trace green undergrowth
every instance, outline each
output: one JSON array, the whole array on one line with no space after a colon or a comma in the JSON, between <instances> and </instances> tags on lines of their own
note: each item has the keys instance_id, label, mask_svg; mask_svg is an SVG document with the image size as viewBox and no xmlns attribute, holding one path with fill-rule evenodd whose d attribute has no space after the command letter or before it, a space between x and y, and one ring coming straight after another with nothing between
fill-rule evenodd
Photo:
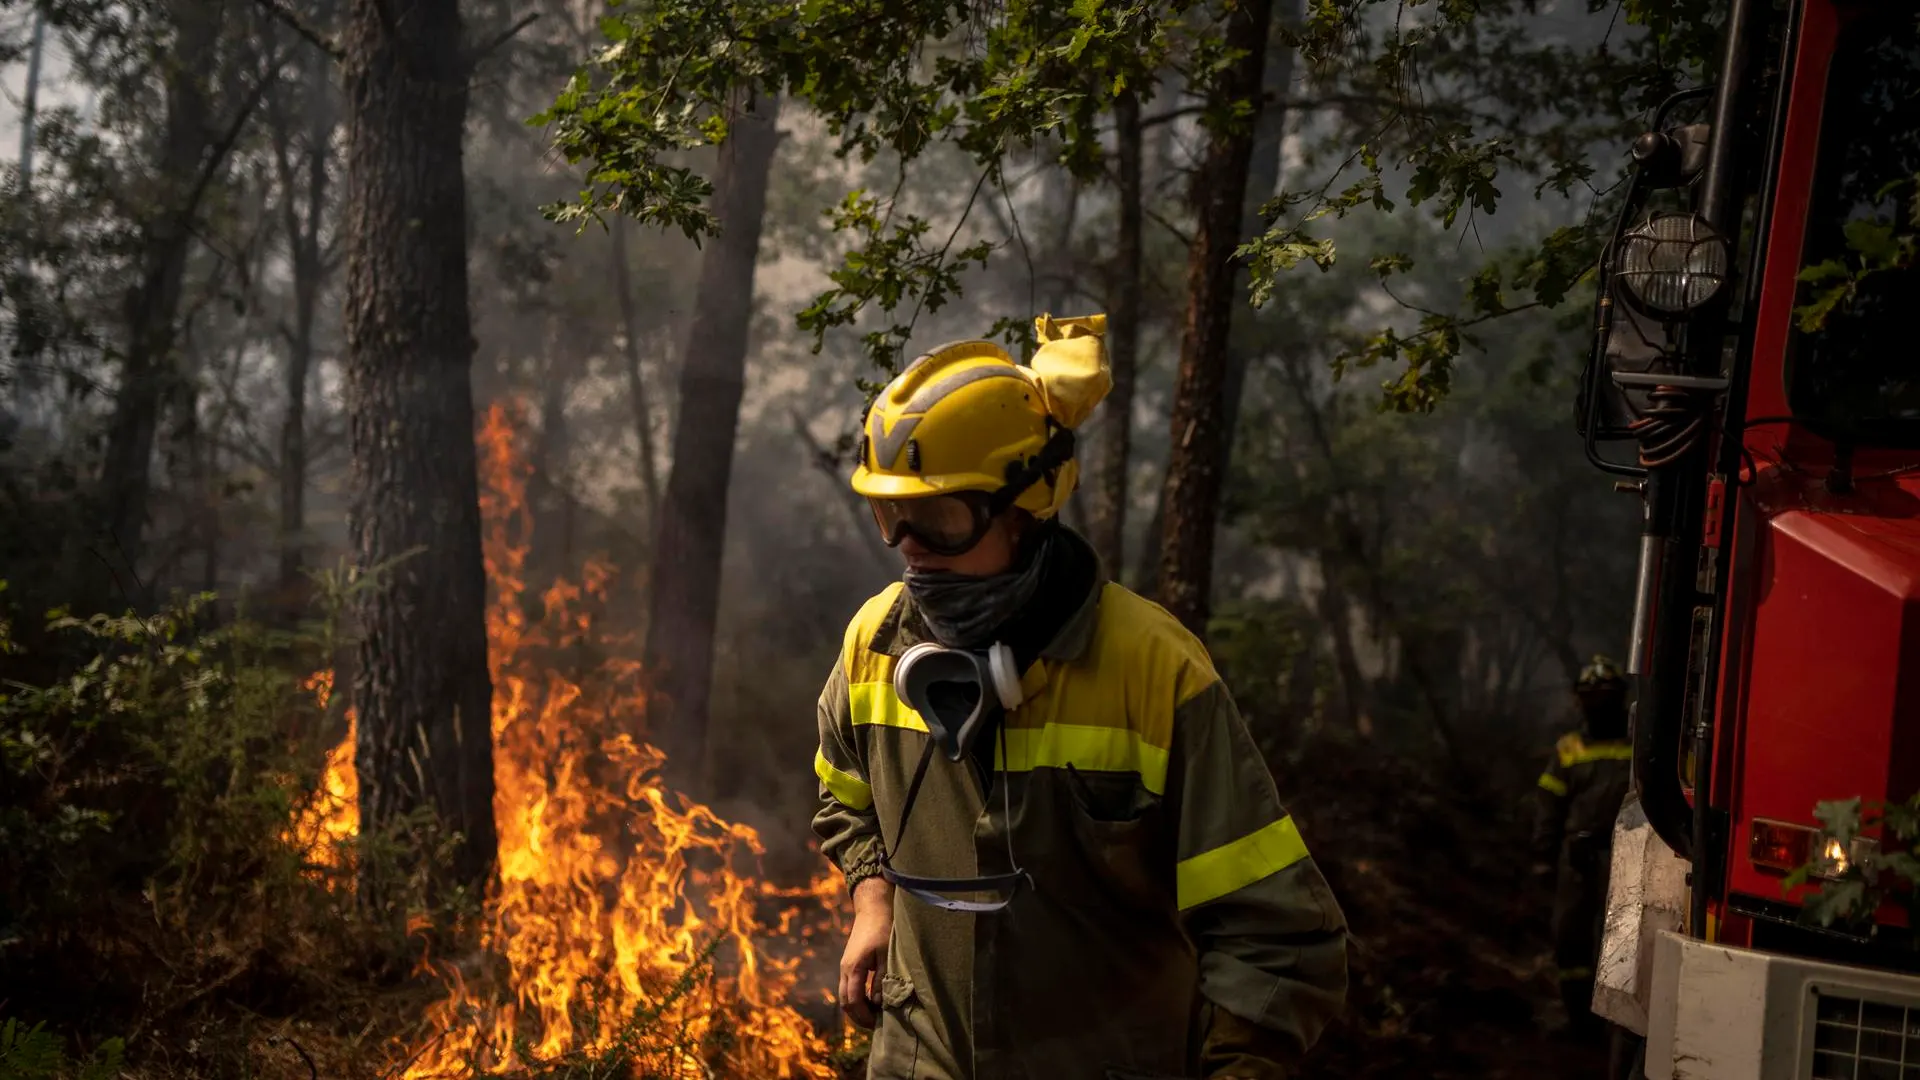
<instances>
[{"instance_id":1,"label":"green undergrowth","mask_svg":"<svg viewBox=\"0 0 1920 1080\"><path fill-rule=\"evenodd\" d=\"M349 731L343 694L327 694L330 659L347 653L338 615L357 583L325 578L317 617L303 627L268 626L208 595L182 596L151 614L21 613L0 586L0 1080L168 1080L397 1078L436 1041L431 1006L445 998L449 956L481 1000L511 1000L512 990L496 977L504 959L474 951L475 901L446 879L458 841L423 812L345 842L319 843L300 824L323 810L326 753ZM688 1061L725 1062L734 1028L712 1017L694 1040L687 1021L711 999L711 950L683 976L608 1032L597 1031L587 996L575 1019L578 1049L542 1061L528 1042L515 1048L511 1073L471 1060L464 1070L476 1080L649 1080L685 1076ZM34 634L14 633L31 616Z\"/></svg>"},{"instance_id":2,"label":"green undergrowth","mask_svg":"<svg viewBox=\"0 0 1920 1080\"><path fill-rule=\"evenodd\" d=\"M353 585L330 589L318 618L301 628L272 628L205 595L182 596L151 614L24 613L9 606L0 584L0 1024L0 1080L34 1077L261 1075L260 1049L300 1022L307 1043L350 1038L369 1054L381 1049L396 1010L375 1004L384 994L405 993L426 933L450 927L472 906L452 891L431 889L451 842L423 816L335 850L302 842L291 825L313 806L327 749L347 730L341 701L324 700L314 677L342 647L336 615ZM14 632L32 618L35 634Z\"/></svg>"}]
</instances>

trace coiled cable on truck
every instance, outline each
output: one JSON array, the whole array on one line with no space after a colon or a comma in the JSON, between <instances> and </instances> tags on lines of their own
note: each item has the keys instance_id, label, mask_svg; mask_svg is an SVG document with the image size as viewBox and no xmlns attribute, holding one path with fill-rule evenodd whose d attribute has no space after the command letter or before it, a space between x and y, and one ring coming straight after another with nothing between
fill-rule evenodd
<instances>
[{"instance_id":1,"label":"coiled cable on truck","mask_svg":"<svg viewBox=\"0 0 1920 1080\"><path fill-rule=\"evenodd\" d=\"M1647 469L1661 468L1679 461L1698 444L1707 427L1707 416L1711 403L1711 395L1692 389L1660 384L1647 393L1648 404L1627 428L1639 445L1639 462Z\"/></svg>"}]
</instances>

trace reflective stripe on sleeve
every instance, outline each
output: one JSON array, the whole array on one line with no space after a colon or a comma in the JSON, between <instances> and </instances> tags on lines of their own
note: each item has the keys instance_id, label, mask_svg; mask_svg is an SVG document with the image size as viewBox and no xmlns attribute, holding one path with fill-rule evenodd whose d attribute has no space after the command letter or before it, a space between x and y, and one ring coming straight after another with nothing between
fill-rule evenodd
<instances>
[{"instance_id":1,"label":"reflective stripe on sleeve","mask_svg":"<svg viewBox=\"0 0 1920 1080\"><path fill-rule=\"evenodd\" d=\"M1538 781L1539 787L1557 796L1565 796L1569 791L1564 781L1548 772L1541 775Z\"/></svg>"},{"instance_id":2,"label":"reflective stripe on sleeve","mask_svg":"<svg viewBox=\"0 0 1920 1080\"><path fill-rule=\"evenodd\" d=\"M1289 815L1234 841L1179 862L1176 867L1176 896L1179 909L1186 910L1212 901L1255 883L1306 858L1308 852L1293 820Z\"/></svg>"},{"instance_id":3,"label":"reflective stripe on sleeve","mask_svg":"<svg viewBox=\"0 0 1920 1080\"><path fill-rule=\"evenodd\" d=\"M870 785L858 776L838 769L827 759L822 749L817 749L814 767L816 776L836 800L854 810L865 810L872 805L872 791Z\"/></svg>"}]
</instances>

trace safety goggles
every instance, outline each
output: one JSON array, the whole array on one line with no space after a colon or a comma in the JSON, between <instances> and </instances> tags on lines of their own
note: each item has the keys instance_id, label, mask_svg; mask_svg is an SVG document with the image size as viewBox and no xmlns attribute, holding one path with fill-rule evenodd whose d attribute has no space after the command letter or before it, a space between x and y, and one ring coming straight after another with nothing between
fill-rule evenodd
<instances>
[{"instance_id":1,"label":"safety goggles","mask_svg":"<svg viewBox=\"0 0 1920 1080\"><path fill-rule=\"evenodd\" d=\"M994 496L981 490L905 498L868 497L870 508L883 540L890 547L897 547L908 534L930 551L943 556L958 556L972 549L989 530L994 513Z\"/></svg>"}]
</instances>

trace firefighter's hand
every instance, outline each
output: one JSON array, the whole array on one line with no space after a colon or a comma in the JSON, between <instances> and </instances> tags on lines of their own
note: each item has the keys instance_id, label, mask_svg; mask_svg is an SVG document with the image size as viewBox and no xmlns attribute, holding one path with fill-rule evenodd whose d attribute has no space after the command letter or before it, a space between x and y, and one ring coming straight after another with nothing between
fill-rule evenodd
<instances>
[{"instance_id":1,"label":"firefighter's hand","mask_svg":"<svg viewBox=\"0 0 1920 1080\"><path fill-rule=\"evenodd\" d=\"M858 1028L870 1029L875 1025L879 978L885 969L892 924L893 886L883 878L873 877L861 882L854 890L854 924L840 964L838 998L843 1011Z\"/></svg>"}]
</instances>

